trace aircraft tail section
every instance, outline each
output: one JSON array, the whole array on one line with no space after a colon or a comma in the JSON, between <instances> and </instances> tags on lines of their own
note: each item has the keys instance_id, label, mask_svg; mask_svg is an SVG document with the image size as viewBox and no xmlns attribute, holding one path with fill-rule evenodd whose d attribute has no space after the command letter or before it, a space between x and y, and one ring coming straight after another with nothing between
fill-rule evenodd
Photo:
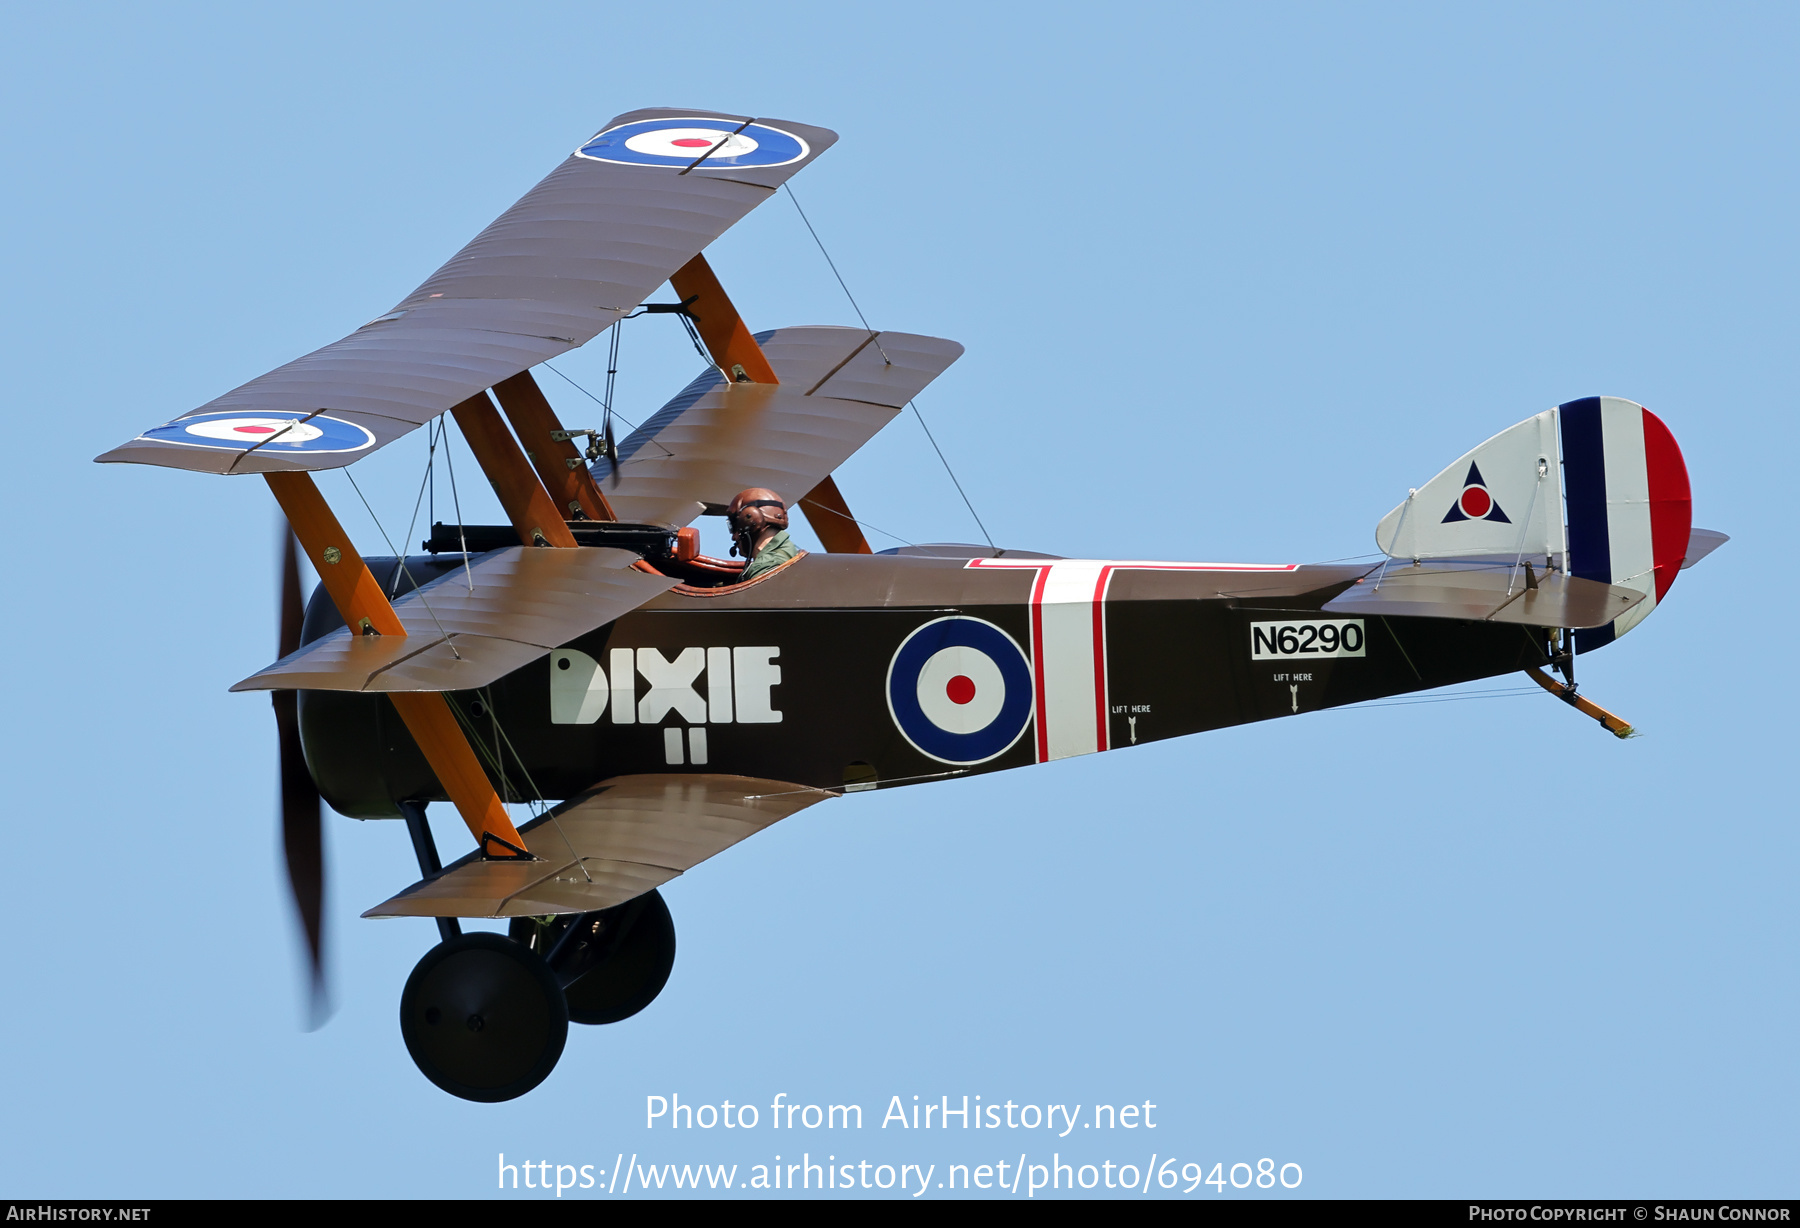
<instances>
[{"instance_id":1,"label":"aircraft tail section","mask_svg":"<svg viewBox=\"0 0 1800 1228\"><path fill-rule=\"evenodd\" d=\"M1665 424L1645 407L1620 397L1590 397L1568 402L1510 427L1457 460L1384 517L1377 528L1377 543L1390 557L1414 561L1471 560L1537 567L1643 595L1612 621L1576 632L1576 647L1583 653L1605 645L1643 620L1667 592L1677 571L1716 546L1723 536L1692 528L1690 487L1681 451Z\"/></svg>"},{"instance_id":2,"label":"aircraft tail section","mask_svg":"<svg viewBox=\"0 0 1800 1228\"><path fill-rule=\"evenodd\" d=\"M1577 633L1577 651L1590 651L1614 640L1646 617L1667 592L1687 553L1692 528L1690 487L1684 459L1668 427L1647 409L1621 398L1590 397L1560 405L1571 571L1577 576L1642 591L1647 598L1609 625Z\"/></svg>"}]
</instances>

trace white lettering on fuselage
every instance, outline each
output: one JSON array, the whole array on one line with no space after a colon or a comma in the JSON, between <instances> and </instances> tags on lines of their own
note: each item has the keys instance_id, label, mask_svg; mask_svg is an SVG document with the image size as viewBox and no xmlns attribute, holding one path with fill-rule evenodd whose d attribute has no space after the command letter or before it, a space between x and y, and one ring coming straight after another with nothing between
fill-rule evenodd
<instances>
[{"instance_id":1,"label":"white lettering on fuselage","mask_svg":"<svg viewBox=\"0 0 1800 1228\"><path fill-rule=\"evenodd\" d=\"M611 648L607 669L590 655L575 649L557 649L549 655L551 723L558 724L594 724L611 708L613 724L660 724L671 712L689 725L782 722L783 714L772 706L772 689L781 683L780 648L773 646L690 648L681 650L672 661L656 648ZM649 683L649 692L637 697L637 678Z\"/></svg>"}]
</instances>

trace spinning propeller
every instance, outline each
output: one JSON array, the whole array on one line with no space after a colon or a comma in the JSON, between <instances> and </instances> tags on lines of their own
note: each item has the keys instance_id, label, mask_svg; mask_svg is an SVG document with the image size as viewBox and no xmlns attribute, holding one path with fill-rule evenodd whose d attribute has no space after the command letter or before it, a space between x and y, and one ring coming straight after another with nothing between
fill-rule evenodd
<instances>
[{"instance_id":1,"label":"spinning propeller","mask_svg":"<svg viewBox=\"0 0 1800 1228\"><path fill-rule=\"evenodd\" d=\"M284 690L271 692L278 732L280 807L284 858L292 892L307 941L310 959L310 984L308 1031L320 1027L330 1014L322 944L323 865L321 799L305 763L299 731L296 691ZM304 608L295 537L283 525L284 545L280 602L279 657L284 657L300 648Z\"/></svg>"}]
</instances>

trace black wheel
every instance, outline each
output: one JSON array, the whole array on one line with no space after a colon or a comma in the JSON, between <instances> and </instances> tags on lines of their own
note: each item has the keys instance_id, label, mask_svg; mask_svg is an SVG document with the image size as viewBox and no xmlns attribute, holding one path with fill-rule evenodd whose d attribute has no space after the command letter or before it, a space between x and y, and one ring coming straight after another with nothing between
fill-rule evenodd
<instances>
[{"instance_id":1,"label":"black wheel","mask_svg":"<svg viewBox=\"0 0 1800 1228\"><path fill-rule=\"evenodd\" d=\"M547 919L521 918L511 923L510 935L546 956L554 956L552 970L564 983L569 1017L572 1022L595 1025L619 1022L642 1011L661 993L671 973L677 947L672 917L660 893L653 890L625 904L598 912ZM571 926L576 931L564 939Z\"/></svg>"},{"instance_id":2,"label":"black wheel","mask_svg":"<svg viewBox=\"0 0 1800 1228\"><path fill-rule=\"evenodd\" d=\"M445 941L427 953L409 976L401 997L401 1030L407 1049L422 1073L442 1090L471 1101L496 1102L516 1098L535 1088L554 1068L566 1043L569 1015L558 980L539 956L511 938L488 932L473 932Z\"/></svg>"}]
</instances>

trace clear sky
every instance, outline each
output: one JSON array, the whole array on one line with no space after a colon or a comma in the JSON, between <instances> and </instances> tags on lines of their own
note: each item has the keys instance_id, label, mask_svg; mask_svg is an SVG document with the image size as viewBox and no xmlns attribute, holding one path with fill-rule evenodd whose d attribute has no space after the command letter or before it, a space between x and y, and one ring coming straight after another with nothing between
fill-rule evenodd
<instances>
[{"instance_id":1,"label":"clear sky","mask_svg":"<svg viewBox=\"0 0 1800 1228\"><path fill-rule=\"evenodd\" d=\"M1 1024L0 1195L473 1197L494 1192L499 1160L579 1164L761 1164L827 1155L878 1166L1026 1163L1300 1164L1302 1196L1792 1195L1797 1163L1793 540L1796 281L1796 10L1783 5L304 5L14 6L0 82L5 366L8 692L0 759L10 793ZM1306 562L1369 554L1376 520L1469 446L1561 400L1610 393L1650 405L1686 450L1698 524L1734 535L1636 631L1581 666L1585 691L1645 731L1624 744L1545 696L1520 695L1307 716L975 779L845 798L783 823L668 886L681 954L662 999L627 1024L574 1030L559 1070L534 1094L500 1107L451 1100L412 1068L395 1023L400 985L435 937L429 922L357 919L417 875L400 825L328 820L334 1019L305 1033L297 939L276 854L273 726L266 700L225 690L274 655L275 509L262 483L91 463L91 456L346 332L389 307L612 115L655 104L799 119L843 134L793 185L874 324L959 339L968 352L919 402L977 511L1000 543L1072 556ZM708 252L753 327L855 321L789 202L775 198ZM980 537L912 416L899 418L838 474L859 516L912 542ZM890 1103L1154 1104L1155 1128L920 1132L878 1124ZM620 406L637 420L689 380L697 362L670 320L627 325ZM404 529L425 453L415 436L355 468L388 532ZM646 1096L762 1105L759 1129L646 1129ZM775 1134L767 1105L860 1103L865 1129ZM380 539L341 475L320 483L368 553ZM593 346L558 365L584 385L604 378ZM552 376L542 382L571 421L592 405ZM470 520L498 514L468 482Z\"/></svg>"}]
</instances>

